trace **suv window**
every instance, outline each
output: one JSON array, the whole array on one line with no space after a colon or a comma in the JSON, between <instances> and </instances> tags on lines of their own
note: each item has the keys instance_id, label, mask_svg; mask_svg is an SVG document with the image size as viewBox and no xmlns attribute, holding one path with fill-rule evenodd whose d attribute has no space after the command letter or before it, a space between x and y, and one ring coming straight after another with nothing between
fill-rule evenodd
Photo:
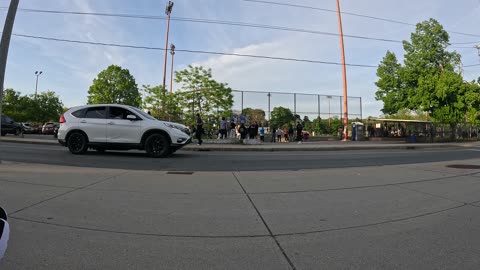
<instances>
[{"instance_id":1,"label":"suv window","mask_svg":"<svg viewBox=\"0 0 480 270\"><path fill-rule=\"evenodd\" d=\"M111 119L127 119L127 115L132 115L136 116L136 114L126 109L119 107L109 107L109 113L108 118ZM138 119L138 116L137 117Z\"/></svg>"},{"instance_id":2,"label":"suv window","mask_svg":"<svg viewBox=\"0 0 480 270\"><path fill-rule=\"evenodd\" d=\"M83 118L95 118L104 119L106 116L106 107L91 107L93 108L88 108L85 114L85 117Z\"/></svg>"},{"instance_id":3,"label":"suv window","mask_svg":"<svg viewBox=\"0 0 480 270\"><path fill-rule=\"evenodd\" d=\"M71 115L77 118L83 118L85 113L85 109L81 109L71 113Z\"/></svg>"}]
</instances>

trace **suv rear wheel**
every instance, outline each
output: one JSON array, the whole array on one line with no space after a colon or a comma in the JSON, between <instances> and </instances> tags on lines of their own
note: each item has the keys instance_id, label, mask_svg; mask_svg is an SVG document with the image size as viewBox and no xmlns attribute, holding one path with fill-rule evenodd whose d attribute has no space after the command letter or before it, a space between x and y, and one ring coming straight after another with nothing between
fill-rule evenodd
<instances>
[{"instance_id":1,"label":"suv rear wheel","mask_svg":"<svg viewBox=\"0 0 480 270\"><path fill-rule=\"evenodd\" d=\"M67 146L72 154L78 155L86 153L88 149L88 145L87 138L83 133L79 132L73 132L68 138L67 142Z\"/></svg>"},{"instance_id":2,"label":"suv rear wheel","mask_svg":"<svg viewBox=\"0 0 480 270\"><path fill-rule=\"evenodd\" d=\"M145 149L148 155L151 157L157 158L164 157L168 156L171 152L170 151L170 146L168 140L164 135L160 134L152 134L146 139L145 144Z\"/></svg>"}]
</instances>

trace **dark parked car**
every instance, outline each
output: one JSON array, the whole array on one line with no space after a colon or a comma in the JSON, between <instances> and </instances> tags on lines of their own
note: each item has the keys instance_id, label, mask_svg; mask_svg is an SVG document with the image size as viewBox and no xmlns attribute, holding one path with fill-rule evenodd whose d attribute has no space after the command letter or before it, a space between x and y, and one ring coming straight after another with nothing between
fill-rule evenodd
<instances>
[{"instance_id":1,"label":"dark parked car","mask_svg":"<svg viewBox=\"0 0 480 270\"><path fill-rule=\"evenodd\" d=\"M7 134L13 134L17 136L21 134L23 129L22 130L22 126L9 117L5 115L2 115L1 118L1 136L5 136Z\"/></svg>"},{"instance_id":2,"label":"dark parked car","mask_svg":"<svg viewBox=\"0 0 480 270\"><path fill-rule=\"evenodd\" d=\"M45 135L54 135L55 131L55 128L56 124L52 122L48 122L44 124L42 128L42 132L41 133Z\"/></svg>"},{"instance_id":3,"label":"dark parked car","mask_svg":"<svg viewBox=\"0 0 480 270\"><path fill-rule=\"evenodd\" d=\"M23 127L23 132L26 134L30 134L34 133L34 127L32 126L28 123L21 123L22 129Z\"/></svg>"}]
</instances>

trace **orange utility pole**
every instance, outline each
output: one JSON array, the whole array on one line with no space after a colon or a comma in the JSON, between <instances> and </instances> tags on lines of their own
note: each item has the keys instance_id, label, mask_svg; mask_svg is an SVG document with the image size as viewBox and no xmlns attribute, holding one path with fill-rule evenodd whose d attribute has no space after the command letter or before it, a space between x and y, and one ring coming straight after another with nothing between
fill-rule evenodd
<instances>
[{"instance_id":1,"label":"orange utility pole","mask_svg":"<svg viewBox=\"0 0 480 270\"><path fill-rule=\"evenodd\" d=\"M337 6L338 22L339 26L340 40L340 48L342 59L342 66L343 88L343 113L344 115L343 120L344 128L343 132L344 136L343 137L343 141L347 141L348 133L348 106L347 83L347 77L346 72L345 55L344 44L343 31L341 13L339 0L336 0Z\"/></svg>"}]
</instances>

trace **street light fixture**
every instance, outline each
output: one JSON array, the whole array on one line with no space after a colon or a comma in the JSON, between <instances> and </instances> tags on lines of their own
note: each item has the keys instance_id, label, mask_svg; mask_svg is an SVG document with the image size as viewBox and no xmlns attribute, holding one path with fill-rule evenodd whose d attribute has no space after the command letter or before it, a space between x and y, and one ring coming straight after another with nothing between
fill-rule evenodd
<instances>
[{"instance_id":1,"label":"street light fixture","mask_svg":"<svg viewBox=\"0 0 480 270\"><path fill-rule=\"evenodd\" d=\"M39 76L44 72L40 71L35 71L36 79L35 94L35 101L37 98L37 94L38 84Z\"/></svg>"},{"instance_id":2,"label":"street light fixture","mask_svg":"<svg viewBox=\"0 0 480 270\"><path fill-rule=\"evenodd\" d=\"M163 89L165 92L166 88L166 77L167 61L169 38L170 19L174 4L172 1L169 1L169 3L167 5L165 12L168 17L167 21L166 40L165 46L164 65L163 84Z\"/></svg>"}]
</instances>

